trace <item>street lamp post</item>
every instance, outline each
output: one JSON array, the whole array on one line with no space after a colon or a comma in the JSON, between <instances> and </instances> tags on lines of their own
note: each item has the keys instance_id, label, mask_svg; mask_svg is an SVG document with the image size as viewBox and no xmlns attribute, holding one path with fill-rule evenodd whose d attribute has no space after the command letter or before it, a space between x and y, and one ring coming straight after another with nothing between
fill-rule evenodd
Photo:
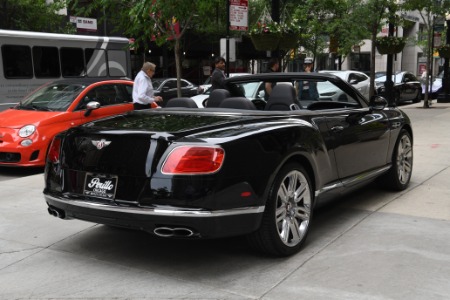
<instances>
[{"instance_id":1,"label":"street lamp post","mask_svg":"<svg viewBox=\"0 0 450 300\"><path fill-rule=\"evenodd\" d=\"M390 106L394 106L395 105L394 96L394 84L392 79L393 77L393 54L387 54L386 76L386 80L384 84L385 86L385 95L388 101L388 105ZM388 32L388 36L393 36L394 34L394 26L392 22L389 22Z\"/></svg>"},{"instance_id":2,"label":"street lamp post","mask_svg":"<svg viewBox=\"0 0 450 300\"><path fill-rule=\"evenodd\" d=\"M446 103L450 102L450 83L449 64L450 66L449 58L445 58L443 67L444 69L444 74L442 80L442 93L438 95L437 100L438 103ZM450 44L450 14L446 14L446 44Z\"/></svg>"}]
</instances>

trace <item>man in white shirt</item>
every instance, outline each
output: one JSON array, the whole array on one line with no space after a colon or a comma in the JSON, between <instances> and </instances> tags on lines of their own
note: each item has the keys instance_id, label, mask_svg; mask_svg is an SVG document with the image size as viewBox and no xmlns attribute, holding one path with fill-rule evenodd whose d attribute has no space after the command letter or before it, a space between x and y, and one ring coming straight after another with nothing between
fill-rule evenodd
<instances>
[{"instance_id":1,"label":"man in white shirt","mask_svg":"<svg viewBox=\"0 0 450 300\"><path fill-rule=\"evenodd\" d=\"M148 109L152 107L157 107L157 103L163 101L162 96L154 96L154 92L153 87L151 80L155 72L156 66L155 64L149 62L145 62L141 70L134 79L133 92L132 91L133 105L135 110Z\"/></svg>"}]
</instances>

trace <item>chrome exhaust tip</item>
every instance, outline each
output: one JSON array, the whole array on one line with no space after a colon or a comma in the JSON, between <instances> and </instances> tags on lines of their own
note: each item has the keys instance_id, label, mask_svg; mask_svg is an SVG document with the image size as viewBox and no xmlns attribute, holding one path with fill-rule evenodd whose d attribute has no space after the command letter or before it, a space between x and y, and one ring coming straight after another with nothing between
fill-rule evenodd
<instances>
[{"instance_id":1,"label":"chrome exhaust tip","mask_svg":"<svg viewBox=\"0 0 450 300\"><path fill-rule=\"evenodd\" d=\"M48 209L47 209L50 215L63 219L65 218L65 214L63 210L60 210L52 207L48 207Z\"/></svg>"},{"instance_id":2,"label":"chrome exhaust tip","mask_svg":"<svg viewBox=\"0 0 450 300\"><path fill-rule=\"evenodd\" d=\"M162 227L158 227L154 229L153 233L158 236L162 237L171 238L171 237L176 238L184 238L193 237L197 235L194 231L188 228L180 227L169 227L166 226Z\"/></svg>"}]
</instances>

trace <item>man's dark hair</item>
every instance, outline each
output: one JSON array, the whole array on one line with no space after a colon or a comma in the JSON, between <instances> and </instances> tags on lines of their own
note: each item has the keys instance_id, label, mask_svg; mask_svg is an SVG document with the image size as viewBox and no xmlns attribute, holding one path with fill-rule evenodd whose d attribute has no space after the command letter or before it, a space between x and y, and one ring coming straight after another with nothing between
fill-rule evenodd
<instances>
[{"instance_id":1,"label":"man's dark hair","mask_svg":"<svg viewBox=\"0 0 450 300\"><path fill-rule=\"evenodd\" d=\"M279 63L278 59L276 58L271 58L268 63L268 68L272 68L274 65Z\"/></svg>"},{"instance_id":2,"label":"man's dark hair","mask_svg":"<svg viewBox=\"0 0 450 300\"><path fill-rule=\"evenodd\" d=\"M222 57L216 57L214 61L215 65L216 64L220 62L224 62L225 63L226 62L224 58Z\"/></svg>"}]
</instances>

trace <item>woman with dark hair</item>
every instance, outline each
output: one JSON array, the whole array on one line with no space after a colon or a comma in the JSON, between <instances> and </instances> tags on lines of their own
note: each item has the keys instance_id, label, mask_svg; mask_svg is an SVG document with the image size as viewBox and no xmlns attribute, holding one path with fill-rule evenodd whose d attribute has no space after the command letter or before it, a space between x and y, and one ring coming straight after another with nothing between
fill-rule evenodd
<instances>
[{"instance_id":1,"label":"woman with dark hair","mask_svg":"<svg viewBox=\"0 0 450 300\"><path fill-rule=\"evenodd\" d=\"M268 68L266 71L266 73L277 72L279 71L279 62L277 58L271 58L269 62L268 63ZM276 82L266 82L265 85L265 92L264 97L266 101L268 100L269 96L272 91L273 88L276 84Z\"/></svg>"}]
</instances>

